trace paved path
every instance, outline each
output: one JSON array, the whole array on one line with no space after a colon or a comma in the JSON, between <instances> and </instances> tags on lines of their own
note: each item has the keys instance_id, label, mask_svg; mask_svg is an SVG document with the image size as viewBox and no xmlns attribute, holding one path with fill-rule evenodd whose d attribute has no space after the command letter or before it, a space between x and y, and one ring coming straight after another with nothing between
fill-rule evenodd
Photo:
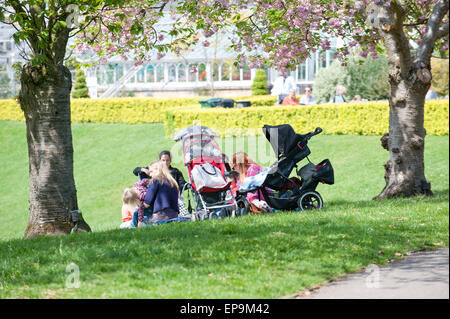
<instances>
[{"instance_id":1,"label":"paved path","mask_svg":"<svg viewBox=\"0 0 450 319\"><path fill-rule=\"evenodd\" d=\"M398 298L411 299L449 299L449 248L443 248L438 250L420 253L395 261L391 265L376 267L370 267L364 272L348 276L332 283L317 290L306 296L296 298L331 299L394 299Z\"/></svg>"}]
</instances>

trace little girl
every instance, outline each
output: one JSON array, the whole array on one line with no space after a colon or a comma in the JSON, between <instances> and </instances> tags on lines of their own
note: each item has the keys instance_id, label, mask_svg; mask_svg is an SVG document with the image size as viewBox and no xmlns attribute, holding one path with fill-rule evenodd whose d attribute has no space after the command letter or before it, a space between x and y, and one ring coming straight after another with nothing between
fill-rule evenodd
<instances>
[{"instance_id":1,"label":"little girl","mask_svg":"<svg viewBox=\"0 0 450 319\"><path fill-rule=\"evenodd\" d=\"M122 214L122 223L120 226L121 230L123 228L131 228L133 213L137 210L139 205L140 205L139 192L134 188L126 188L124 191L123 197Z\"/></svg>"}]
</instances>

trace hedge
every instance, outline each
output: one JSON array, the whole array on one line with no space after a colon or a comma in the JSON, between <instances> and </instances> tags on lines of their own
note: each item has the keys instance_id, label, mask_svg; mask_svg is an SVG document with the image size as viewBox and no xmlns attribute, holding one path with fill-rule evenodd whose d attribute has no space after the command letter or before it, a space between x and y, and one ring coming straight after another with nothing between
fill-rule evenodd
<instances>
[{"instance_id":1,"label":"hedge","mask_svg":"<svg viewBox=\"0 0 450 319\"><path fill-rule=\"evenodd\" d=\"M172 136L179 130L194 123L208 126L222 136L237 136L262 134L261 127L265 124L276 125L288 123L292 125L296 132L303 133L314 130L318 126L323 128L326 134L380 135L388 132L389 118L389 110L388 101L379 102L328 104L309 106L279 106L237 109L209 109L191 110L173 109L166 111L165 131L167 136ZM449 100L435 100L425 102L425 118L424 125L428 135L448 135L449 129Z\"/></svg>"},{"instance_id":2,"label":"hedge","mask_svg":"<svg viewBox=\"0 0 450 319\"><path fill-rule=\"evenodd\" d=\"M71 113L73 122L124 123L132 124L141 123L160 123L164 121L165 117L165 111L170 108L175 108L200 109L200 105L197 101L205 97L181 98L133 98L89 99L75 99L71 100ZM0 100L0 120L24 121L23 113L17 103L12 100ZM250 101L255 106L263 106L272 105L276 102L276 97L268 96L258 96L256 97L235 97L235 101L244 100Z\"/></svg>"},{"instance_id":3,"label":"hedge","mask_svg":"<svg viewBox=\"0 0 450 319\"><path fill-rule=\"evenodd\" d=\"M198 102L201 97L172 99L156 98L124 98L102 99L75 99L71 101L73 122L125 123L133 124L165 122L165 129L167 136L172 136L180 129L195 123L200 123L213 129L223 136L237 136L261 134L261 127L265 124L272 125L290 123L298 133L302 133L312 130L319 125L328 134L382 135L388 131L389 106L387 102L374 102L331 104L326 104L311 106L273 106L277 97L267 96L256 96L254 97L238 97L234 100L250 100L253 106L260 106L239 109L207 108L203 110ZM424 124L428 135L448 135L449 129L449 100L435 100L425 102L425 119ZM24 121L24 116L18 104L12 100L0 100L0 120Z\"/></svg>"}]
</instances>

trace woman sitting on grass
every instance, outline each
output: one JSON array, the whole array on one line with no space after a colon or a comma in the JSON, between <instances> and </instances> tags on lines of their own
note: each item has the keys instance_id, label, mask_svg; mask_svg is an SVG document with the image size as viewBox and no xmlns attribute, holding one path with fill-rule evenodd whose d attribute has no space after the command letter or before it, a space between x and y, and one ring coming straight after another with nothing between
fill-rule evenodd
<instances>
[{"instance_id":1,"label":"woman sitting on grass","mask_svg":"<svg viewBox=\"0 0 450 319\"><path fill-rule=\"evenodd\" d=\"M246 178L253 176L261 172L263 168L255 162L244 152L240 152L233 154L231 163L234 170L238 172L240 177L240 186ZM247 198L248 202L254 205L258 208L263 211L270 211L270 208L264 199L261 189L252 193L247 193Z\"/></svg>"},{"instance_id":2,"label":"woman sitting on grass","mask_svg":"<svg viewBox=\"0 0 450 319\"><path fill-rule=\"evenodd\" d=\"M172 176L176 181L180 190L181 190L186 183L186 182L183 175L181 171L176 168L171 166L172 157L170 151L165 150L161 152L160 153L158 158L166 164ZM136 167L133 171L134 175L139 176L141 180L142 179L149 178L149 174L148 167Z\"/></svg>"},{"instance_id":3,"label":"woman sitting on grass","mask_svg":"<svg viewBox=\"0 0 450 319\"><path fill-rule=\"evenodd\" d=\"M149 182L147 191L144 200L144 205L146 208L153 207L153 213L148 223L152 223L167 220L178 217L179 210L178 205L179 190L177 182L172 176L166 164L159 160L150 164L148 169L151 179ZM139 212L138 217L138 227L144 226L143 219L144 221L144 216L143 212Z\"/></svg>"}]
</instances>

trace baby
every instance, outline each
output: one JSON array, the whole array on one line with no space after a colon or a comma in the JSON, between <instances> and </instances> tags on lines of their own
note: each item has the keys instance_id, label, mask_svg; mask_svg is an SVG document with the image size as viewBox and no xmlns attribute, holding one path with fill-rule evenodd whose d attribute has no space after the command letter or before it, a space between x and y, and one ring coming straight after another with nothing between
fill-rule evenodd
<instances>
[{"instance_id":1,"label":"baby","mask_svg":"<svg viewBox=\"0 0 450 319\"><path fill-rule=\"evenodd\" d=\"M139 213L143 212L144 216L144 218L151 216L152 212L152 208L145 208L144 203L145 196L147 191L150 180L149 178L145 178L140 181L134 184L134 189L136 189L138 196L139 202L137 210L134 212L132 220L131 227L137 227L137 222Z\"/></svg>"}]
</instances>

